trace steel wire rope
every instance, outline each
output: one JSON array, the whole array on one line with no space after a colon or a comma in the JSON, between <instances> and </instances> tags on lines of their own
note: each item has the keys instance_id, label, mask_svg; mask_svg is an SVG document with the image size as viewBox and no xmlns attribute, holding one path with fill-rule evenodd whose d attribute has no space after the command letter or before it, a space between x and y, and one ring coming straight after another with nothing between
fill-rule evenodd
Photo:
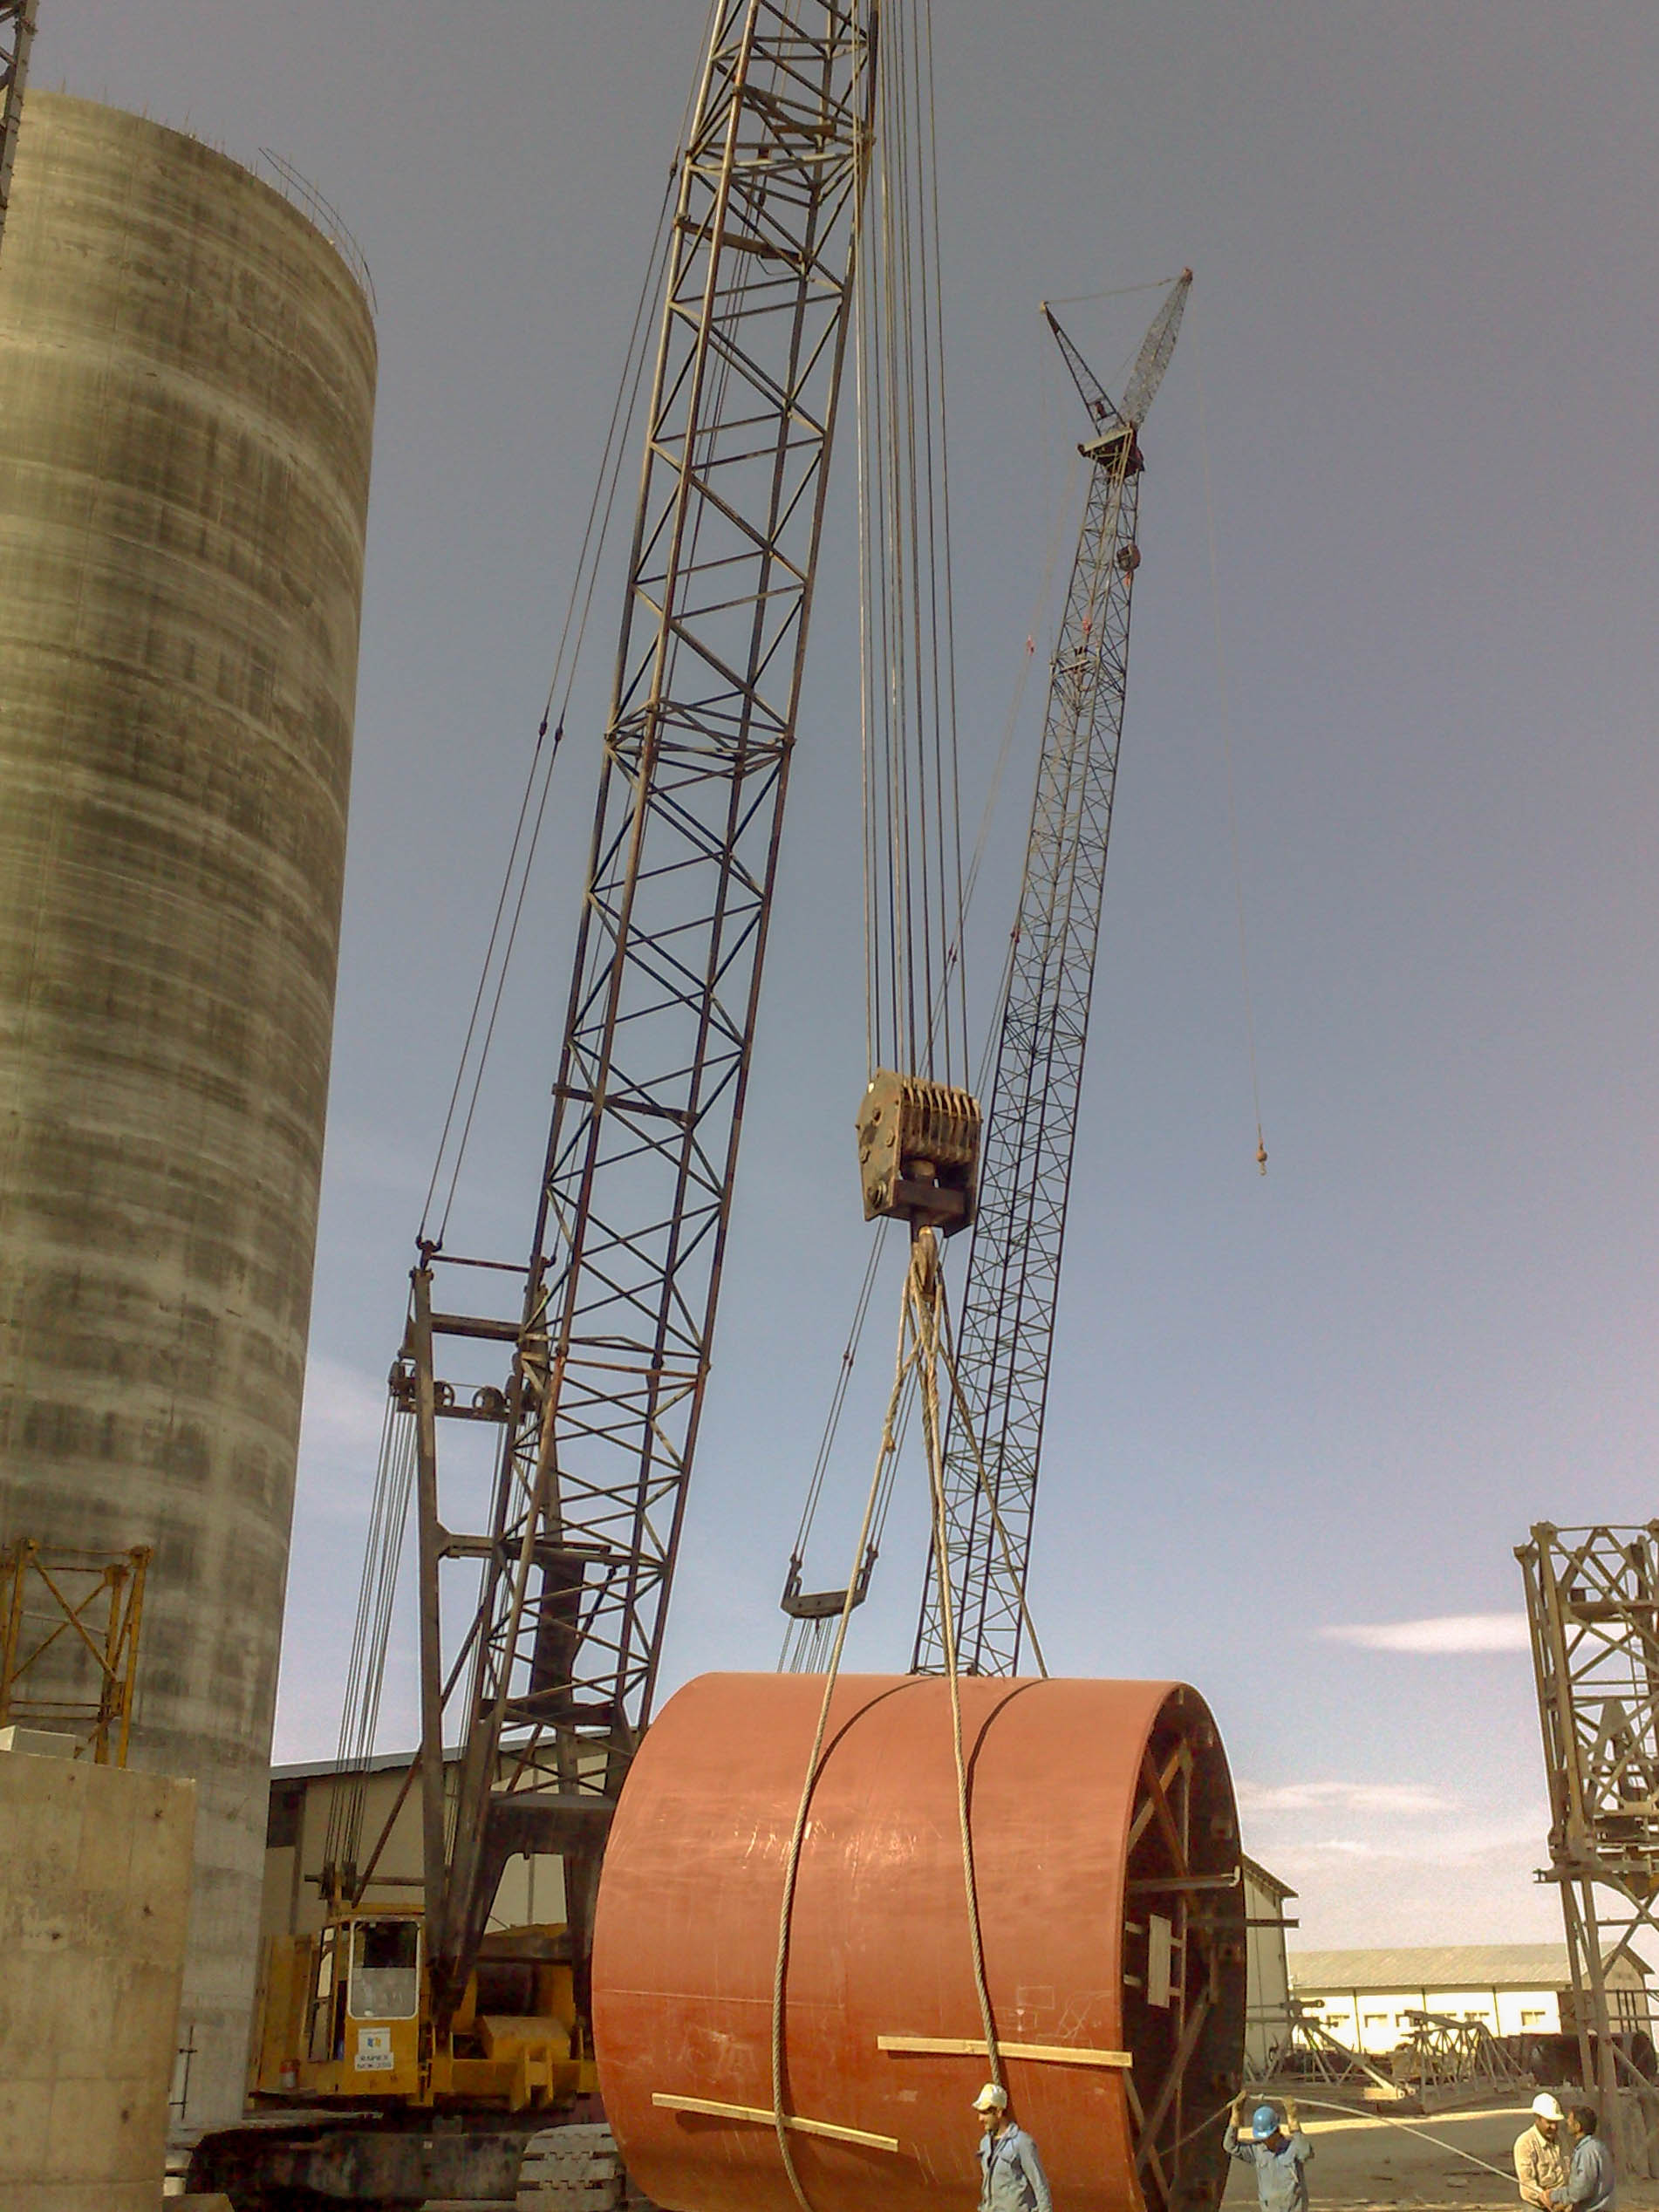
<instances>
[{"instance_id":1,"label":"steel wire rope","mask_svg":"<svg viewBox=\"0 0 1659 2212\"><path fill-rule=\"evenodd\" d=\"M1283 2100L1294 2102L1298 2107L1338 2113L1363 2126L1380 2125L1396 2127L1510 2182L1514 2180L1512 2171L1498 2167L1455 2144L1430 2133L1426 2128L1379 2111L1358 2112L1351 2106L1314 2098L1299 2097ZM1234 2099L1227 2099L1171 2145L1171 2158L1232 2110ZM1266 2092L1254 2093L1266 2099Z\"/></svg>"},{"instance_id":2,"label":"steel wire rope","mask_svg":"<svg viewBox=\"0 0 1659 2212\"><path fill-rule=\"evenodd\" d=\"M944 1538L944 1499L937 1377L942 1338L947 1330L944 1285L932 1232L924 1231L914 1239L901 1314L894 1377L877 1453L825 1673L815 1731L785 1860L772 1987L771 2030L772 2119L785 2172L802 2212L814 2212L795 2164L784 2103L785 1999L793 1913L802 1852L855 1599L856 1581L880 1497L903 1445L898 1419L909 1384L919 1386L936 1545ZM985 1963L979 1905L954 1638L947 1597L945 1630L959 1834L975 1984L992 2077L1000 2086L1002 2071Z\"/></svg>"},{"instance_id":3,"label":"steel wire rope","mask_svg":"<svg viewBox=\"0 0 1659 2212\"><path fill-rule=\"evenodd\" d=\"M892 1423L906 1372L907 1307L901 1318L893 1387L852 1560L825 1675L815 1731L785 1860L772 1990L770 2048L773 2120L784 2170L802 2212L814 2212L794 2162L784 2107L784 2048L785 1997L793 1911L802 1849L813 1793L818 1777L830 1714L853 1606L856 1580L879 1493L884 1463L898 1449Z\"/></svg>"},{"instance_id":4,"label":"steel wire rope","mask_svg":"<svg viewBox=\"0 0 1659 2212\"><path fill-rule=\"evenodd\" d=\"M958 700L954 620L954 544L951 508L948 411L946 391L942 272L936 272L935 297L936 342L939 362L941 434L944 460L942 476L943 521L946 576L945 601L947 627L946 666L948 679L948 708L952 733L958 729ZM964 877L961 856L960 780L952 745L952 832L957 904L956 940L946 954L947 973L954 962L959 1003L961 1050L966 1062L969 1034L965 925L971 890ZM932 38L932 7L930 0L926 15L930 118L936 107ZM939 220L936 127L930 122L936 148L932 174L932 195L936 242L942 235ZM1007 752L1000 752L993 786L999 782Z\"/></svg>"},{"instance_id":5,"label":"steel wire rope","mask_svg":"<svg viewBox=\"0 0 1659 2212\"><path fill-rule=\"evenodd\" d=\"M859 658L860 820L867 1078L877 1067L877 991L878 924L874 905L876 873L871 843L876 805L872 756L872 718L869 689L870 667L870 612L864 554L870 534L870 488L866 429L869 318L864 308L864 260L861 200L852 222L857 277L852 301L857 539L860 558L857 595Z\"/></svg>"},{"instance_id":6,"label":"steel wire rope","mask_svg":"<svg viewBox=\"0 0 1659 2212\"><path fill-rule=\"evenodd\" d=\"M639 295L584 526L544 708L540 720L508 858L422 1212L417 1242L424 1243L462 1091L516 872L517 890L482 1041L473 1070L472 1087L456 1147L435 1246L442 1246L477 1105L550 789L552 769L564 734L564 722L585 636L604 545L613 517L625 447L620 433L633 418L648 350L640 342L645 312L660 283L672 236L666 220L673 189L672 172L657 217L655 241ZM561 673L566 678L556 720L552 718ZM554 733L543 770L543 754L551 720ZM542 792L530 816L539 771ZM530 823L529 841L520 864L527 823Z\"/></svg>"},{"instance_id":7,"label":"steel wire rope","mask_svg":"<svg viewBox=\"0 0 1659 2212\"><path fill-rule=\"evenodd\" d=\"M1084 294L1049 298L1047 304L1051 306L1091 303L1150 290L1167 290L1178 280L1178 276L1112 288Z\"/></svg>"},{"instance_id":8,"label":"steel wire rope","mask_svg":"<svg viewBox=\"0 0 1659 2212\"><path fill-rule=\"evenodd\" d=\"M336 1765L345 1781L331 1796L324 1860L338 1879L357 1856L365 1806L367 1768L378 1728L392 1612L394 1602L414 1465L413 1423L388 1392L383 1422L337 1747Z\"/></svg>"},{"instance_id":9,"label":"steel wire rope","mask_svg":"<svg viewBox=\"0 0 1659 2212\"><path fill-rule=\"evenodd\" d=\"M1248 1058L1258 1144L1257 1164L1265 1177L1268 1160L1263 1135L1232 754L1231 691L1225 660L1219 596L1217 536L1202 372L1202 344L1196 323L1192 333L1202 474L1206 513L1208 554L1213 615L1217 671L1222 712L1221 717L1231 852L1232 863Z\"/></svg>"},{"instance_id":10,"label":"steel wire rope","mask_svg":"<svg viewBox=\"0 0 1659 2212\"><path fill-rule=\"evenodd\" d=\"M442 1246L480 1097L550 794L553 770L563 737L616 506L626 447L624 433L637 415L645 370L652 352L645 338L648 311L665 283L674 233L667 217L675 201L703 72L695 73L682 113L674 159L670 162L656 218L652 244L638 297L590 503L525 789L423 1212L419 1240L427 1249L427 1229L497 945L550 722L553 723L553 745L549 748L494 989L433 1250ZM481 1644L473 1651L470 1696L475 1698L485 1656ZM721 0L710 0L702 50L707 52ZM488 1563L480 1568L481 1594L488 1579ZM459 1663L444 1700L461 1671Z\"/></svg>"},{"instance_id":11,"label":"steel wire rope","mask_svg":"<svg viewBox=\"0 0 1659 2212\"><path fill-rule=\"evenodd\" d=\"M965 879L954 944L959 944L966 932L1034 656L1034 636L1042 624L1081 467L1081 457L1074 454L1061 498L1055 504L1041 582L1021 652L1018 672L982 809L978 835ZM791 1558L803 1563L866 1322L884 1243L879 1230L872 1242L813 1471ZM1018 935L1017 919L1009 937L975 1075L975 1094L983 1097L994 1062ZM870 976L871 925L870 903L870 864L867 811L864 844L866 975ZM794 1640L795 1669L806 1672L823 1645L804 1633ZM873 1040L872 993L866 989L866 1027L869 1073L877 1065ZM787 1629L779 1663L781 1669L790 1663L792 1632ZM864 788L868 802L870 769L867 743L863 748ZM878 1547L885 1517L879 1512L870 1541ZM861 441L858 453L862 498L864 450ZM860 595L860 619L864 621L865 602ZM827 1636L827 1624L816 1625Z\"/></svg>"},{"instance_id":12,"label":"steel wire rope","mask_svg":"<svg viewBox=\"0 0 1659 2212\"><path fill-rule=\"evenodd\" d=\"M906 739L906 711L912 678L910 662L912 637L905 618L909 595L908 536L905 526L908 504L901 412L911 393L901 311L904 295L902 251L905 181L905 112L899 80L904 65L903 12L891 24L884 83L882 217L882 330L885 350L884 404L877 429L882 443L884 491L884 539L887 636L886 733L889 783L892 793L891 860L901 927L892 946L898 1014L903 1018L903 1062L913 1068L917 1030L915 1002L916 884L911 797L912 763Z\"/></svg>"},{"instance_id":13,"label":"steel wire rope","mask_svg":"<svg viewBox=\"0 0 1659 2212\"><path fill-rule=\"evenodd\" d=\"M962 891L959 787L957 765L948 478L949 455L938 230L936 120L930 73L931 0L922 0L917 12L909 76L907 199L912 212L905 228L906 312L920 406L907 413L913 494L911 507L914 538L914 616L918 638L918 794L923 804L924 1009L927 1025L920 1039L920 1063L948 1082L966 1078L966 1029L959 1033L952 1014L949 951ZM933 1016L943 1007L942 1026Z\"/></svg>"},{"instance_id":14,"label":"steel wire rope","mask_svg":"<svg viewBox=\"0 0 1659 2212\"><path fill-rule=\"evenodd\" d=\"M878 210L872 227L861 210L859 224L859 285L855 302L859 337L859 552L861 741L864 762L866 898L866 1026L870 1071L897 1052L900 1026L898 965L900 874L893 861L898 823L891 741L891 691L895 650L891 633L887 457L880 430L887 408L882 301L887 184L884 164L877 162L874 189ZM877 86L877 148L883 146L886 70ZM873 227L876 251L869 249L869 230Z\"/></svg>"},{"instance_id":15,"label":"steel wire rope","mask_svg":"<svg viewBox=\"0 0 1659 2212\"><path fill-rule=\"evenodd\" d=\"M933 998L929 785L928 632L923 612L922 584L926 525L932 521L922 495L925 473L918 451L918 412L916 403L918 378L916 317L918 229L911 203L913 64L894 72L898 125L896 154L897 201L900 214L893 263L898 296L891 324L900 352L904 406L894 408L895 481L906 488L898 505L903 549L908 556L900 621L908 617L911 647L906 698L915 716L912 750L902 711L897 729L905 766L907 845L920 879L913 888L906 946L908 1035L905 1068L933 1074L932 1055L922 1045L917 1010L916 904L921 911L919 991L924 1016ZM921 426L931 431L925 411L931 397L923 386ZM911 763L914 770L914 833L910 830Z\"/></svg>"},{"instance_id":16,"label":"steel wire rope","mask_svg":"<svg viewBox=\"0 0 1659 2212\"><path fill-rule=\"evenodd\" d=\"M946 1001L945 1053L947 1068L956 1065L951 1049L948 998L953 966L959 1002L959 1071L966 1081L968 1040L966 957L962 926L966 907L958 736L952 529L951 517L949 413L946 391L937 133L937 99L934 60L932 0L925 0L923 10L923 58L926 90L925 179L932 244L932 335L938 386L939 541L944 556L944 699L939 702L937 666L935 675L936 711L941 704L951 740L946 757L949 771L952 878L954 884L955 934L944 941L941 992ZM944 852L940 852L942 925L946 896ZM937 593L938 566L929 568ZM937 653L939 633L936 617L934 636Z\"/></svg>"},{"instance_id":17,"label":"steel wire rope","mask_svg":"<svg viewBox=\"0 0 1659 2212\"><path fill-rule=\"evenodd\" d=\"M943 1477L943 1438L938 1396L938 1369L944 1325L944 1289L936 1254L933 1258L931 1355L922 1362L924 1437L932 1499L936 1568L940 1591L941 1634L949 1691L965 1895L976 1990L986 2041L990 2079L1002 2088L1002 2068L987 1976L973 1845L967 1776L964 1752L959 1679L949 1574L948 1521Z\"/></svg>"},{"instance_id":18,"label":"steel wire rope","mask_svg":"<svg viewBox=\"0 0 1659 2212\"><path fill-rule=\"evenodd\" d=\"M1426 2128L1382 2112L1357 2113L1351 2107L1328 2100L1299 2097L1293 2100L1301 2107L1340 2113L1366 2125L1373 2123L1394 2127L1411 2133L1501 2178L1512 2186L1515 2179L1513 2170L1502 2168L1452 2143L1430 2134Z\"/></svg>"},{"instance_id":19,"label":"steel wire rope","mask_svg":"<svg viewBox=\"0 0 1659 2212\"><path fill-rule=\"evenodd\" d=\"M878 108L881 154L872 228L877 249L864 256L856 356L860 417L860 637L868 1065L936 1066L942 1053L948 1073L965 1048L966 988L961 946L951 947L952 906L962 907L960 790L955 755L956 698L948 439L937 234L938 173L930 49L918 47L907 13L891 24ZM953 974L961 1019L938 991L939 966Z\"/></svg>"},{"instance_id":20,"label":"steel wire rope","mask_svg":"<svg viewBox=\"0 0 1659 2212\"><path fill-rule=\"evenodd\" d=\"M729 352L719 349L707 407L701 421L688 424L679 466L683 478L709 467L710 456L717 451L719 430L725 418L726 403L735 366ZM737 281L715 296L721 301L717 320L734 324L745 313L751 291L763 287L766 281L747 261L740 259ZM633 386L625 419L632 420L649 349L637 343L645 305L657 287L649 276L635 315ZM696 572L702 529L709 511L708 502L698 502L679 572L687 578ZM468 1702L477 1704L490 1656L481 1638L474 1649ZM606 527L615 498L624 449L618 442L606 509ZM522 884L506 958L509 958L522 913L528 874ZM529 1485L521 1477L517 1492L521 1513L529 1509ZM491 1571L488 1561L480 1569L480 1614ZM490 1033L499 1010L506 972L504 961L491 1019ZM665 263L671 246L672 232L664 231L658 258ZM507 1639L508 1663L512 1664L518 1634L515 1628ZM599 555L597 550L590 573L587 604L591 604ZM678 177L678 160L672 171L664 204L665 211ZM560 1235L568 1240L570 1233L559 1213L554 1217ZM700 461L696 440L700 430L704 440ZM575 675L572 668L565 695L567 702ZM636 790L633 803L637 809L642 802L642 794ZM540 1737L539 1725L532 1731L532 1742ZM544 782L542 806L545 808L548 786ZM577 651L582 637L578 631Z\"/></svg>"}]
</instances>

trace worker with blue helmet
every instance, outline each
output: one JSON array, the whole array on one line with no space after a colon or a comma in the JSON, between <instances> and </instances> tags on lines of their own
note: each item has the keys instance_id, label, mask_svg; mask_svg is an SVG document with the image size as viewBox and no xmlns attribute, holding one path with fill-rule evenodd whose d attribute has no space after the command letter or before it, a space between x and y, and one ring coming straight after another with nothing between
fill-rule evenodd
<instances>
[{"instance_id":1,"label":"worker with blue helmet","mask_svg":"<svg viewBox=\"0 0 1659 2212\"><path fill-rule=\"evenodd\" d=\"M1301 2130L1296 2102L1287 2099L1283 2123L1272 2103L1260 2103L1251 2114L1247 2136L1244 2127L1247 2100L1242 2093L1234 2101L1223 2140L1226 2154L1254 2166L1261 2212L1307 2212L1308 2202L1306 2168L1314 2155L1312 2145Z\"/></svg>"}]
</instances>

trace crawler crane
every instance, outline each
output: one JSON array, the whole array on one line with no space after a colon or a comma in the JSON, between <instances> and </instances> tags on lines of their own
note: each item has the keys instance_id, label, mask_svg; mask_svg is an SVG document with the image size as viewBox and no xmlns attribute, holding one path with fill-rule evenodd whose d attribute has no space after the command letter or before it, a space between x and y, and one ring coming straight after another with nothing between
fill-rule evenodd
<instances>
[{"instance_id":1,"label":"crawler crane","mask_svg":"<svg viewBox=\"0 0 1659 2212\"><path fill-rule=\"evenodd\" d=\"M423 1879L419 1905L387 1908L368 1899L386 1835L362 1849L361 1808L334 1827L321 1936L277 1940L268 1964L255 2079L267 2112L200 2147L192 2186L226 2190L236 2206L487 2196L602 2208L622 2186L603 2130L538 2128L581 2111L596 2082L587 2012L587 1959L597 1863L618 1791L649 1717L709 1363L847 332L870 133L881 0L720 0L678 173L653 387L587 877L529 1259L515 1268L421 1246L392 1390L386 1464L412 1472L418 1539ZM486 1932L502 1866L515 1854L563 1860L565 1924ZM458 1652L445 1646L440 1586L453 1562L476 1566L479 1593ZM489 1466L467 1481L467 1444L483 1441ZM488 1307L479 1287L512 1286L512 1307Z\"/></svg>"}]
</instances>

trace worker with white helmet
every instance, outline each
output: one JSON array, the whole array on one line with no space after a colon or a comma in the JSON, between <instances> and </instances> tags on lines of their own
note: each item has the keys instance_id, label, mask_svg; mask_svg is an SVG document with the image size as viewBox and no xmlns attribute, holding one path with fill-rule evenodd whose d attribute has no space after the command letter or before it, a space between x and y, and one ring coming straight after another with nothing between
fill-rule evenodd
<instances>
[{"instance_id":1,"label":"worker with white helmet","mask_svg":"<svg viewBox=\"0 0 1659 2212\"><path fill-rule=\"evenodd\" d=\"M1295 2099L1286 2099L1283 2123L1275 2106L1263 2101L1250 2116L1248 2133L1244 2131L1247 2099L1241 2093L1234 2101L1222 2145L1228 2156L1254 2166L1260 2212L1307 2212L1308 2199L1306 2168L1314 2155L1312 2145L1301 2128Z\"/></svg>"},{"instance_id":2,"label":"worker with white helmet","mask_svg":"<svg viewBox=\"0 0 1659 2212\"><path fill-rule=\"evenodd\" d=\"M1560 2102L1551 2092L1543 2091L1532 2102L1532 2124L1516 2139L1513 2148L1514 2167L1522 2202L1548 2211L1552 2195L1566 2188L1569 2170L1566 2149L1559 2137L1564 2116Z\"/></svg>"},{"instance_id":3,"label":"worker with white helmet","mask_svg":"<svg viewBox=\"0 0 1659 2212\"><path fill-rule=\"evenodd\" d=\"M1034 2140L1012 2118L1007 2090L995 2082L987 2083L973 2101L983 2127L980 2152L982 2182L979 2212L1053 2212L1050 2188Z\"/></svg>"}]
</instances>

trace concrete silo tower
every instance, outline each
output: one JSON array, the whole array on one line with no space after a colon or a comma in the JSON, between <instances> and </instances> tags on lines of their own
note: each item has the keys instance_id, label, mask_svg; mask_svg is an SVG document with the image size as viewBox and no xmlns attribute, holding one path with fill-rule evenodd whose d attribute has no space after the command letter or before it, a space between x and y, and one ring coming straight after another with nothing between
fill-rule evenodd
<instances>
[{"instance_id":1,"label":"concrete silo tower","mask_svg":"<svg viewBox=\"0 0 1659 2212\"><path fill-rule=\"evenodd\" d=\"M0 265L0 1536L106 1549L151 1544L132 1763L197 1778L196 1884L182 2018L193 2045L188 2120L206 2123L239 2112L256 1963L270 1733L283 1602L324 1123L345 834L376 353L370 301L341 251L277 191L188 137L95 104L30 92Z\"/></svg>"}]
</instances>

